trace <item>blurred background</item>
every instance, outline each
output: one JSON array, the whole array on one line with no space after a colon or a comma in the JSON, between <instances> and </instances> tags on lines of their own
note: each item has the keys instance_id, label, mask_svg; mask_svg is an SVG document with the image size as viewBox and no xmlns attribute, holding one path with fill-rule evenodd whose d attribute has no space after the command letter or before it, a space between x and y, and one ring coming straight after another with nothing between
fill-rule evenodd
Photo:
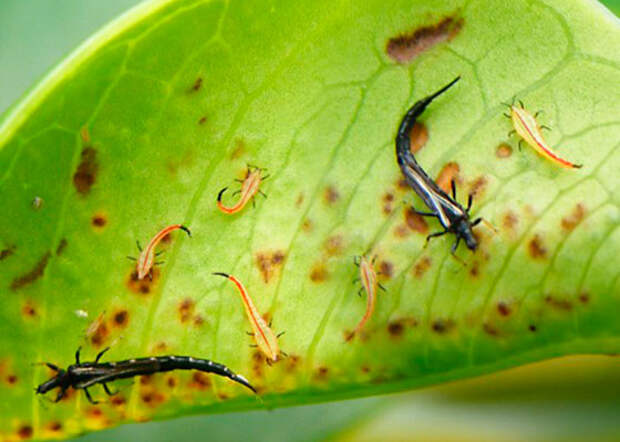
<instances>
[{"instance_id":1,"label":"blurred background","mask_svg":"<svg viewBox=\"0 0 620 442\"><path fill-rule=\"evenodd\" d=\"M79 442L147 440L151 442L208 440L215 441L251 440L256 441L480 441L620 441L620 357L577 356L557 359L478 378L401 394L275 410L187 417L168 421L124 426L78 438ZM100 27L141 1L137 0L0 0L0 114L4 112L55 65ZM616 15L620 14L620 0L605 0L604 4Z\"/></svg>"}]
</instances>

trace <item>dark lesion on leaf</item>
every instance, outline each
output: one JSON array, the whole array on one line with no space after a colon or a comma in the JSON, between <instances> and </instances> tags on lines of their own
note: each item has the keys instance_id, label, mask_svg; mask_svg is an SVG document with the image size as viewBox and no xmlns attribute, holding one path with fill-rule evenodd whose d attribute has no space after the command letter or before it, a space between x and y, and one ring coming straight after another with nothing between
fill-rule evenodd
<instances>
[{"instance_id":1,"label":"dark lesion on leaf","mask_svg":"<svg viewBox=\"0 0 620 442\"><path fill-rule=\"evenodd\" d=\"M21 288L34 282L38 279L42 277L50 259L51 255L48 251L42 257L35 265L31 270L20 276L13 279L10 286L11 290L15 291Z\"/></svg>"},{"instance_id":2,"label":"dark lesion on leaf","mask_svg":"<svg viewBox=\"0 0 620 442\"><path fill-rule=\"evenodd\" d=\"M77 192L82 195L87 195L90 191L96 180L96 176L99 168L97 157L97 151L92 147L85 147L82 151L81 156L81 160L73 176L73 183Z\"/></svg>"},{"instance_id":3,"label":"dark lesion on leaf","mask_svg":"<svg viewBox=\"0 0 620 442\"><path fill-rule=\"evenodd\" d=\"M441 42L452 40L461 30L464 24L464 20L454 15L446 17L434 24L419 27L411 31L389 39L386 46L386 52L388 56L398 63L408 63L424 52L430 49Z\"/></svg>"},{"instance_id":4,"label":"dark lesion on leaf","mask_svg":"<svg viewBox=\"0 0 620 442\"><path fill-rule=\"evenodd\" d=\"M16 246L14 245L9 245L9 246L2 250L0 250L0 261L1 261L13 255L16 249Z\"/></svg>"}]
</instances>

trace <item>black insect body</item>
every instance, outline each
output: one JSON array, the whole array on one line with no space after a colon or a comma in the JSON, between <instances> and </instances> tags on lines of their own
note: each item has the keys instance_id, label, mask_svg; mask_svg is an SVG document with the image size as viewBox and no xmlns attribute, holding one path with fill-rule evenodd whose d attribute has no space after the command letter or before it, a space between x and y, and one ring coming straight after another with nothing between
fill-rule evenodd
<instances>
[{"instance_id":1,"label":"black insect body","mask_svg":"<svg viewBox=\"0 0 620 442\"><path fill-rule=\"evenodd\" d=\"M456 192L454 180L451 182L452 188L452 198L447 194L431 179L417 162L410 150L410 132L417 119L434 99L455 84L461 77L457 77L451 82L436 92L416 102L405 115L399 127L396 139L396 152L399 166L407 182L432 212L421 212L414 209L418 215L436 217L445 230L428 235L427 240L449 233L455 234L456 240L452 247L453 254L456 250L462 238L470 250L475 251L479 244L472 231L472 227L481 222L481 217L471 221L469 217L469 212L472 202L472 195L469 196L466 210L456 200Z\"/></svg>"},{"instance_id":2,"label":"black insect body","mask_svg":"<svg viewBox=\"0 0 620 442\"><path fill-rule=\"evenodd\" d=\"M184 356L164 356L134 359L115 362L99 363L100 357L110 348L106 348L98 354L94 362L80 362L80 348L75 352L76 362L65 370L50 363L44 364L55 371L56 375L36 388L36 394L43 394L56 388L60 389L54 402L60 401L69 387L84 390L87 399L93 404L97 403L90 395L88 388L96 384L101 384L108 395L114 394L109 390L107 383L118 379L129 378L140 375L146 375L180 369L185 370L198 370L204 372L214 373L228 378L245 386L255 392L254 387L243 377L234 373L224 365L203 359Z\"/></svg>"}]
</instances>

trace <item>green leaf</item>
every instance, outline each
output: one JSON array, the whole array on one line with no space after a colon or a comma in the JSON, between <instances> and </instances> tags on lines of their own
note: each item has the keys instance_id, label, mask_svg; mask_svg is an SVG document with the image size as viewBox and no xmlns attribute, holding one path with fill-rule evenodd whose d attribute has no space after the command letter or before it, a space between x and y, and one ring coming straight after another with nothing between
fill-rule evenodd
<instances>
[{"instance_id":1,"label":"green leaf","mask_svg":"<svg viewBox=\"0 0 620 442\"><path fill-rule=\"evenodd\" d=\"M0 219L0 289L4 297L0 323L1 435L11 437L58 437L126 422L198 413L284 406L396 391L471 376L562 354L618 352L620 327L615 315L620 304L618 180L618 21L593 2L531 1L506 2L446 1L430 6L424 1L380 2L273 2L260 6L232 1L148 1L93 37L11 110L0 125L0 201L7 215ZM434 240L424 249L425 233L439 229L434 219L425 224L408 212L403 201L422 208L412 191L401 187L392 143L397 125L408 106L460 74L463 80L431 105L422 118L429 140L416 156L433 177L449 162L457 163L460 200L475 189L474 211L499 229L475 228L483 244L476 254L458 250L465 266L450 256L451 236ZM91 407L80 393L49 405L31 391L51 373L32 362L49 361L65 367L80 344L87 361L108 344L107 361L169 353L213 359L248 377L262 392L259 400L228 380L174 372L136 381L114 382L120 393L110 402ZM545 136L560 154L585 166L576 172L560 169L526 148L518 151L501 103L516 95L532 110L545 110L539 119L554 130ZM249 325L232 284L210 275L215 271L232 273L243 281L261 312L268 314L289 358L269 368L250 346ZM358 298L352 256L373 249L387 292L378 294L376 310L361 340L344 341L364 313L365 301ZM272 177L261 186L269 197L230 217L214 207L218 191L242 176L248 163L267 168ZM136 239L144 243L163 226L181 221L193 230L191 240L175 233L152 283L131 281Z\"/></svg>"}]
</instances>

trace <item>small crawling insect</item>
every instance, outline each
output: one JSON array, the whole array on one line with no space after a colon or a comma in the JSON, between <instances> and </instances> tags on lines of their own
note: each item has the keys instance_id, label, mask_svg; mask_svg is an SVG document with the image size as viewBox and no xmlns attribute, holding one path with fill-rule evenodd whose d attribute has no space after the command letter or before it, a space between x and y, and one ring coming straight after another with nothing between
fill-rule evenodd
<instances>
[{"instance_id":1,"label":"small crawling insect","mask_svg":"<svg viewBox=\"0 0 620 442\"><path fill-rule=\"evenodd\" d=\"M242 283L235 277L225 273L215 272L214 275L222 276L228 279L234 283L240 293L245 309L248 318L251 324L253 332L251 334L253 335L258 348L267 356L267 362L270 364L278 361L281 354L285 354L279 348L277 339L282 333L276 336L267 323L258 312L253 302Z\"/></svg>"},{"instance_id":2,"label":"small crawling insect","mask_svg":"<svg viewBox=\"0 0 620 442\"><path fill-rule=\"evenodd\" d=\"M456 240L451 249L452 254L456 257L455 253L461 239L463 239L470 250L475 251L478 246L478 242L471 229L484 219L480 218L471 221L469 215L472 203L473 195L469 194L467 209L463 208L456 200L456 190L454 180L452 180L452 198L445 192L431 179L417 162L410 149L410 133L417 119L432 101L456 83L461 78L458 77L436 92L416 102L408 111L403 118L399 127L396 138L396 152L398 163L407 183L419 196L430 210L430 212L423 212L412 209L420 216L436 217L444 229L440 232L433 233L427 236L427 243L432 238L441 236L447 233L452 233L456 236Z\"/></svg>"},{"instance_id":3,"label":"small crawling insect","mask_svg":"<svg viewBox=\"0 0 620 442\"><path fill-rule=\"evenodd\" d=\"M163 229L154 236L147 245L144 250L141 248L139 242L137 242L138 248L141 252L137 260L136 268L139 281L148 275L151 280L152 278L152 266L160 263L154 261L154 256L159 255L154 252L156 245L167 235L174 230L180 229L184 231L191 237L191 233L188 228L180 224L174 224ZM136 260L135 258L128 256L127 259Z\"/></svg>"},{"instance_id":4,"label":"small crawling insect","mask_svg":"<svg viewBox=\"0 0 620 442\"><path fill-rule=\"evenodd\" d=\"M503 114L512 120L514 128L509 134L510 135L515 132L529 145L537 152L544 157L564 168L581 168L582 164L574 164L558 156L547 144L542 134L542 129L548 129L548 127L539 125L536 119L538 112L534 115L532 115L524 109L523 103L519 100L520 108L514 104L503 103L510 108L510 115ZM521 140L519 140L519 148L520 146Z\"/></svg>"},{"instance_id":5,"label":"small crawling insect","mask_svg":"<svg viewBox=\"0 0 620 442\"><path fill-rule=\"evenodd\" d=\"M377 280L377 274L374 269L374 264L376 256L370 261L365 255L354 257L354 264L359 268L360 274L359 278L362 286L358 293L361 297L361 291L364 290L367 295L367 303L366 312L352 333L345 337L347 341L351 340L355 335L360 333L366 323L373 314L376 302L377 288L385 289Z\"/></svg>"},{"instance_id":6,"label":"small crawling insect","mask_svg":"<svg viewBox=\"0 0 620 442\"><path fill-rule=\"evenodd\" d=\"M265 170L254 166L248 165L245 178L244 180L235 180L242 184L241 190L235 192L234 194L240 193L240 197L238 202L234 206L230 207L224 206L221 200L223 195L228 188L228 187L223 188L218 194L217 199L217 207L223 212L227 214L233 214L241 211L250 200L254 202L253 197L258 193L259 193L266 198L266 196L259 188L261 182L269 178L269 175L261 176L262 171Z\"/></svg>"},{"instance_id":7,"label":"small crawling insect","mask_svg":"<svg viewBox=\"0 0 620 442\"><path fill-rule=\"evenodd\" d=\"M254 387L242 376L236 374L224 365L208 360L184 356L164 356L132 359L116 362L99 363L100 358L110 348L108 347L98 354L94 362L80 362L80 347L75 354L76 362L64 370L51 363L45 363L45 365L56 372L55 376L38 386L35 390L37 394L44 394L56 388L60 389L54 402L60 401L69 387L84 390L86 396L90 403L97 404L90 395L88 388L96 384L101 384L108 395L114 395L108 388L107 383L118 379L129 378L140 375L147 375L179 369L184 370L198 370L203 372L212 373L223 376L243 385L256 393Z\"/></svg>"}]
</instances>

